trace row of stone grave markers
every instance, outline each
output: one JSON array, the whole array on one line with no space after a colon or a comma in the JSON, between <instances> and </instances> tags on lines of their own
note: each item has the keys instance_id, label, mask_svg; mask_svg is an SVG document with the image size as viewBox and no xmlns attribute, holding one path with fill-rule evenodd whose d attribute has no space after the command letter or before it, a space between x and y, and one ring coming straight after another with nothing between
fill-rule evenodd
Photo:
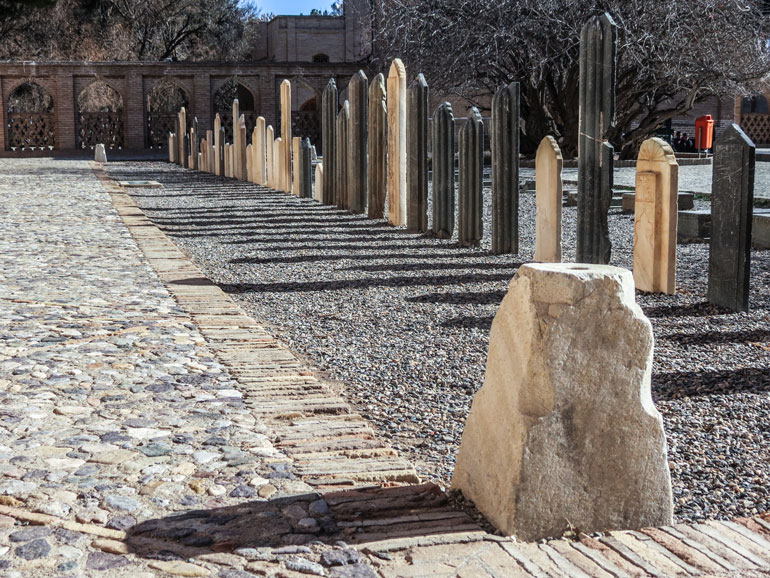
<instances>
[{"instance_id":1,"label":"row of stone grave markers","mask_svg":"<svg viewBox=\"0 0 770 578\"><path fill-rule=\"evenodd\" d=\"M397 58L391 64L387 79L380 73L369 83L364 71L354 74L348 86L348 98L340 108L335 80L331 78L322 96L323 162L315 166L316 200L374 218L387 218L390 223L416 233L428 233L428 143L432 140L432 233L444 239L454 236L456 206L459 244L477 246L483 237L483 156L484 122L474 106L457 135L455 119L450 103L440 104L429 123L429 87L422 73L407 87L405 65ZM613 150L606 137L615 120L615 68L617 45L616 25L608 14L591 18L582 29L580 61L580 122L576 261L581 263L608 264L611 253L607 219L612 193ZM280 85L281 137L259 116L249 144L237 99L233 104L233 143L226 143L219 114L202 140L196 118L188 127L185 108L179 111L175 133L169 134L169 159L186 167L263 185L307 198L312 197L312 154L309 139L291 138L291 83L286 79ZM727 131L715 148L712 204L713 222L709 266L708 300L739 312L748 308L754 146L736 125ZM648 139L640 149L637 165L633 275L638 290L675 294L678 167L672 149L660 139ZM518 253L519 171L519 84L514 82L497 90L492 102L492 254ZM536 214L535 261L561 262L562 157L556 139L545 137L536 154ZM459 161L457 194L455 190L455 155Z\"/></svg>"},{"instance_id":2,"label":"row of stone grave markers","mask_svg":"<svg viewBox=\"0 0 770 578\"><path fill-rule=\"evenodd\" d=\"M225 131L218 112L215 117L213 130L206 131L205 138L201 138L197 118L188 124L186 109L182 108L175 119L175 131L169 134L169 161L188 168L269 187L309 198L312 194L312 163L313 151L309 139L292 138L291 119L291 85L287 79L281 83L281 137L274 138L274 128L266 123L264 117L258 117L249 144L244 115L240 113L238 99L233 100L233 143L226 142Z\"/></svg>"}]
</instances>

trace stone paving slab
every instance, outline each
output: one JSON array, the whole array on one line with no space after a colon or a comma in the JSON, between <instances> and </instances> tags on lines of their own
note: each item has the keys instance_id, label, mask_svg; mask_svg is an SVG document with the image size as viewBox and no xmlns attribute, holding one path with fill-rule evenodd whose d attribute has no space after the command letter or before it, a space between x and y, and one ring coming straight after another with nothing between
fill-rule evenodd
<instances>
[{"instance_id":1,"label":"stone paving slab","mask_svg":"<svg viewBox=\"0 0 770 578\"><path fill-rule=\"evenodd\" d=\"M225 578L256 576L707 576L770 576L770 524L762 518L653 529L529 545L487 534L436 485L418 483L413 467L393 450L338 395L218 289L138 210L123 189L84 162L0 160L0 192L4 200L0 242L0 499L0 566L6 576L217 576Z\"/></svg>"}]
</instances>

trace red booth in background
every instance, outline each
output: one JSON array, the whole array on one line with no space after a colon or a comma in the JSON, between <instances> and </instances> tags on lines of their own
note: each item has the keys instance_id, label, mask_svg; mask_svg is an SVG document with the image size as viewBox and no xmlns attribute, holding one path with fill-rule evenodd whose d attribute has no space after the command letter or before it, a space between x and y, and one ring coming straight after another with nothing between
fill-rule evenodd
<instances>
[{"instance_id":1,"label":"red booth in background","mask_svg":"<svg viewBox=\"0 0 770 578\"><path fill-rule=\"evenodd\" d=\"M695 121L695 149L699 151L709 149L711 149L713 144L714 122L711 115L706 115L697 118Z\"/></svg>"}]
</instances>

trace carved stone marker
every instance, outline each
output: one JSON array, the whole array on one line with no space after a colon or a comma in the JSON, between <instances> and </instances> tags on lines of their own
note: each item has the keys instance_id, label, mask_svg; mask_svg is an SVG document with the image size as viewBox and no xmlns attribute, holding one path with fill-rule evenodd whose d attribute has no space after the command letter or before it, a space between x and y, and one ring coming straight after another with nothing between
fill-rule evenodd
<instances>
[{"instance_id":1,"label":"carved stone marker","mask_svg":"<svg viewBox=\"0 0 770 578\"><path fill-rule=\"evenodd\" d=\"M292 142L292 160L291 164L292 168L290 172L291 182L291 193L296 196L300 196L300 150L302 138L298 137L293 137Z\"/></svg>"},{"instance_id":2,"label":"carved stone marker","mask_svg":"<svg viewBox=\"0 0 770 578\"><path fill-rule=\"evenodd\" d=\"M178 114L179 129L177 132L179 143L178 141L179 149L179 165L186 168L187 158L185 147L185 136L187 133L187 129L186 110L183 106Z\"/></svg>"},{"instance_id":3,"label":"carved stone marker","mask_svg":"<svg viewBox=\"0 0 770 578\"><path fill-rule=\"evenodd\" d=\"M454 231L455 209L455 121L451 104L446 102L438 107L433 116L432 133L432 232L439 237L447 239L452 237Z\"/></svg>"},{"instance_id":4,"label":"carved stone marker","mask_svg":"<svg viewBox=\"0 0 770 578\"><path fill-rule=\"evenodd\" d=\"M349 208L348 156L350 121L350 108L349 103L346 99L337 117L336 136L336 161L335 172L336 170L335 182L337 189L336 205L341 208Z\"/></svg>"},{"instance_id":5,"label":"carved stone marker","mask_svg":"<svg viewBox=\"0 0 770 578\"><path fill-rule=\"evenodd\" d=\"M298 195L303 198L312 198L312 163L311 144L309 138L301 139L298 158L296 166L298 166Z\"/></svg>"},{"instance_id":6,"label":"carved stone marker","mask_svg":"<svg viewBox=\"0 0 770 578\"><path fill-rule=\"evenodd\" d=\"M755 145L736 124L732 124L721 136L715 146L714 151L711 205L712 220L709 262L708 295L709 302L737 311L749 311L750 254L752 233L752 219L755 164Z\"/></svg>"},{"instance_id":7,"label":"carved stone marker","mask_svg":"<svg viewBox=\"0 0 770 578\"><path fill-rule=\"evenodd\" d=\"M562 214L562 174L563 160L561 152L555 139L549 135L541 141L536 154L536 231L534 261L543 262L561 262L561 242L562 232L561 228Z\"/></svg>"},{"instance_id":8,"label":"carved stone marker","mask_svg":"<svg viewBox=\"0 0 770 578\"><path fill-rule=\"evenodd\" d=\"M329 81L322 94L322 143L323 163L327 169L323 173L324 180L322 190L324 204L334 204L336 200L336 187L335 183L336 171L336 156L335 152L336 140L336 128L338 108L338 97L336 84L333 78Z\"/></svg>"},{"instance_id":9,"label":"carved stone marker","mask_svg":"<svg viewBox=\"0 0 770 578\"><path fill-rule=\"evenodd\" d=\"M323 167L323 163L317 163L315 170L315 189L313 198L319 202L323 202L324 171Z\"/></svg>"},{"instance_id":10,"label":"carved stone marker","mask_svg":"<svg viewBox=\"0 0 770 578\"><path fill-rule=\"evenodd\" d=\"M480 112L476 107L472 107L469 116L459 132L459 183L458 216L458 239L460 244L468 246L478 245L483 237L483 154L484 126Z\"/></svg>"},{"instance_id":11,"label":"carved stone marker","mask_svg":"<svg viewBox=\"0 0 770 578\"><path fill-rule=\"evenodd\" d=\"M291 178L292 140L291 112L291 84L289 80L285 79L281 82L280 89L281 129L282 148L281 171L281 190L287 192L291 192L292 188Z\"/></svg>"},{"instance_id":12,"label":"carved stone marker","mask_svg":"<svg viewBox=\"0 0 770 578\"><path fill-rule=\"evenodd\" d=\"M255 183L259 185L265 185L266 173L266 129L264 117L260 116L256 120L254 143L255 147Z\"/></svg>"},{"instance_id":13,"label":"carved stone marker","mask_svg":"<svg viewBox=\"0 0 770 578\"><path fill-rule=\"evenodd\" d=\"M368 205L367 216L372 219L379 219L384 218L385 204L387 185L388 144L387 135L387 114L385 80L383 74L377 74L369 86L368 104L369 102L368 157L369 166L368 175Z\"/></svg>"},{"instance_id":14,"label":"carved stone marker","mask_svg":"<svg viewBox=\"0 0 770 578\"><path fill-rule=\"evenodd\" d=\"M106 163L107 159L105 145L100 143L96 145L95 150L95 156L94 158L95 162Z\"/></svg>"},{"instance_id":15,"label":"carved stone marker","mask_svg":"<svg viewBox=\"0 0 770 578\"><path fill-rule=\"evenodd\" d=\"M266 170L267 174L266 181L266 186L270 188L274 188L273 182L274 178L273 170L274 172L274 130L271 124L267 126L266 133Z\"/></svg>"},{"instance_id":16,"label":"carved stone marker","mask_svg":"<svg viewBox=\"0 0 770 578\"><path fill-rule=\"evenodd\" d=\"M428 150L429 128L429 86L421 72L411 84L408 90L407 153L407 213L406 220L407 230L411 232L423 233L428 231Z\"/></svg>"},{"instance_id":17,"label":"carved stone marker","mask_svg":"<svg viewBox=\"0 0 770 578\"><path fill-rule=\"evenodd\" d=\"M199 170L197 154L198 155L199 150L200 136L197 116L193 118L192 127L190 131L191 144L192 154L192 159L191 168L195 170Z\"/></svg>"},{"instance_id":18,"label":"carved stone marker","mask_svg":"<svg viewBox=\"0 0 770 578\"><path fill-rule=\"evenodd\" d=\"M348 88L350 107L350 118L348 160L349 209L356 213L363 213L366 208L367 197L368 175L367 137L368 131L368 80L363 71L359 70L351 79Z\"/></svg>"},{"instance_id":19,"label":"carved stone marker","mask_svg":"<svg viewBox=\"0 0 770 578\"><path fill-rule=\"evenodd\" d=\"M210 173L214 173L214 130L206 130L206 142L207 148L206 153L207 161L206 170Z\"/></svg>"},{"instance_id":20,"label":"carved stone marker","mask_svg":"<svg viewBox=\"0 0 770 578\"><path fill-rule=\"evenodd\" d=\"M519 267L492 325L485 383L472 402L452 480L452 488L461 490L498 529L528 542L562 535L570 524L584 532L630 529L671 524L673 507L663 422L652 401L650 387L653 347L652 326L634 300L634 283L630 270L600 265L564 264L527 264Z\"/></svg>"},{"instance_id":21,"label":"carved stone marker","mask_svg":"<svg viewBox=\"0 0 770 578\"><path fill-rule=\"evenodd\" d=\"M233 100L232 109L232 117L233 139L231 146L230 153L232 157L232 161L233 169L230 170L230 177L233 178L240 179L240 153L241 149L240 144L240 132L239 128L240 116L239 102L237 98Z\"/></svg>"},{"instance_id":22,"label":"carved stone marker","mask_svg":"<svg viewBox=\"0 0 770 578\"><path fill-rule=\"evenodd\" d=\"M220 126L220 128L217 134L219 135L219 144L218 148L219 154L219 172L216 174L223 176L225 175L225 158L224 154L225 146L225 128Z\"/></svg>"},{"instance_id":23,"label":"carved stone marker","mask_svg":"<svg viewBox=\"0 0 770 578\"><path fill-rule=\"evenodd\" d=\"M406 177L406 72L403 62L399 59L395 59L391 65L387 80L388 139L388 175L387 184L388 206L388 220L390 224L397 226L405 225L406 219L407 182Z\"/></svg>"},{"instance_id":24,"label":"carved stone marker","mask_svg":"<svg viewBox=\"0 0 770 578\"><path fill-rule=\"evenodd\" d=\"M214 124L214 173L218 176L223 176L221 171L222 169L222 163L221 156L223 144L222 138L222 134L221 118L218 112L215 117Z\"/></svg>"},{"instance_id":25,"label":"carved stone marker","mask_svg":"<svg viewBox=\"0 0 770 578\"><path fill-rule=\"evenodd\" d=\"M169 163L175 163L175 147L176 143L175 138L175 134L169 131L168 138L168 145Z\"/></svg>"},{"instance_id":26,"label":"carved stone marker","mask_svg":"<svg viewBox=\"0 0 770 578\"><path fill-rule=\"evenodd\" d=\"M253 161L254 157L253 152L253 144L248 144L246 148L246 180L252 183L253 179Z\"/></svg>"},{"instance_id":27,"label":"carved stone marker","mask_svg":"<svg viewBox=\"0 0 770 578\"><path fill-rule=\"evenodd\" d=\"M578 208L576 261L584 263L608 263L612 254L607 219L612 193L614 148L606 141L606 133L615 124L615 100L617 28L611 17L606 13L600 17L593 17L584 26L581 33L580 50L579 129Z\"/></svg>"},{"instance_id":28,"label":"carved stone marker","mask_svg":"<svg viewBox=\"0 0 770 578\"><path fill-rule=\"evenodd\" d=\"M282 138L278 137L273 142L273 171L274 179L271 187L278 190L281 190L281 175L282 155L283 151L282 144Z\"/></svg>"},{"instance_id":29,"label":"carved stone marker","mask_svg":"<svg viewBox=\"0 0 770 578\"><path fill-rule=\"evenodd\" d=\"M658 138L650 138L642 144L637 161L636 176L633 274L637 290L675 294L676 278L676 268L678 165L672 149L668 143Z\"/></svg>"},{"instance_id":30,"label":"carved stone marker","mask_svg":"<svg viewBox=\"0 0 770 578\"><path fill-rule=\"evenodd\" d=\"M519 211L519 129L520 109L519 82L514 82L499 89L494 96L492 106L491 149L492 157L492 241L491 250L492 254L518 253L519 241L518 215Z\"/></svg>"},{"instance_id":31,"label":"carved stone marker","mask_svg":"<svg viewBox=\"0 0 770 578\"><path fill-rule=\"evenodd\" d=\"M236 170L239 180L243 181L247 180L247 132L245 122L245 116L241 115L238 122L239 144L239 148L237 158L240 165Z\"/></svg>"}]
</instances>

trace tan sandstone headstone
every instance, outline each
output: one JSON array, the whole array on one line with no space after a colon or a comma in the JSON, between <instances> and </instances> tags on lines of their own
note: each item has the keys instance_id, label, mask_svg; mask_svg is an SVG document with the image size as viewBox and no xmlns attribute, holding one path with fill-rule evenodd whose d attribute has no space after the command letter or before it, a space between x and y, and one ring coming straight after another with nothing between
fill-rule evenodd
<instances>
[{"instance_id":1,"label":"tan sandstone headstone","mask_svg":"<svg viewBox=\"0 0 770 578\"><path fill-rule=\"evenodd\" d=\"M677 208L678 196L678 165L673 151L669 144L659 138L650 138L642 144L637 161L635 204L634 250L633 273L636 286L639 290L674 294L676 285L676 249L678 214Z\"/></svg>"},{"instance_id":2,"label":"tan sandstone headstone","mask_svg":"<svg viewBox=\"0 0 770 578\"><path fill-rule=\"evenodd\" d=\"M314 199L320 202L324 201L323 200L323 163L317 163L315 170L315 183Z\"/></svg>"},{"instance_id":3,"label":"tan sandstone headstone","mask_svg":"<svg viewBox=\"0 0 770 578\"><path fill-rule=\"evenodd\" d=\"M630 270L601 265L567 264L529 264L519 267L492 325L485 381L472 403L452 480L452 488L461 490L500 531L527 541L562 535L570 524L584 532L630 529L671 524L673 507L662 418L654 406L650 390L653 344L652 326L634 300L634 283Z\"/></svg>"},{"instance_id":4,"label":"tan sandstone headstone","mask_svg":"<svg viewBox=\"0 0 770 578\"><path fill-rule=\"evenodd\" d=\"M175 134L169 132L168 141L169 162L174 163L175 161L175 153L176 149Z\"/></svg>"},{"instance_id":5,"label":"tan sandstone headstone","mask_svg":"<svg viewBox=\"0 0 770 578\"><path fill-rule=\"evenodd\" d=\"M561 262L562 182L562 171L563 161L561 152L555 139L547 135L541 142L536 153L536 238L534 260L541 262Z\"/></svg>"},{"instance_id":6,"label":"tan sandstone headstone","mask_svg":"<svg viewBox=\"0 0 770 578\"><path fill-rule=\"evenodd\" d=\"M272 186L276 189L282 190L281 184L282 172L281 173L283 160L282 137L275 138L273 145L273 172L275 179Z\"/></svg>"},{"instance_id":7,"label":"tan sandstone headstone","mask_svg":"<svg viewBox=\"0 0 770 578\"><path fill-rule=\"evenodd\" d=\"M206 151L206 169L208 173L213 173L213 164L214 160L213 155L214 146L213 145L214 139L212 130L206 130L206 142L207 146Z\"/></svg>"},{"instance_id":8,"label":"tan sandstone headstone","mask_svg":"<svg viewBox=\"0 0 770 578\"><path fill-rule=\"evenodd\" d=\"M219 113L217 113L214 122L214 156L214 174L218 176L224 176L220 174L221 170L220 169L221 163L220 154L221 147L224 143L221 143L221 119Z\"/></svg>"},{"instance_id":9,"label":"tan sandstone headstone","mask_svg":"<svg viewBox=\"0 0 770 578\"><path fill-rule=\"evenodd\" d=\"M239 165L236 169L239 180L243 181L247 180L247 132L245 120L245 116L241 115L238 122L239 142L239 146L237 158Z\"/></svg>"},{"instance_id":10,"label":"tan sandstone headstone","mask_svg":"<svg viewBox=\"0 0 770 578\"><path fill-rule=\"evenodd\" d=\"M246 165L247 181L253 182L253 144L248 144L246 148Z\"/></svg>"},{"instance_id":11,"label":"tan sandstone headstone","mask_svg":"<svg viewBox=\"0 0 770 578\"><path fill-rule=\"evenodd\" d=\"M179 154L178 158L180 163L184 167L186 167L186 161L185 140L184 136L187 131L186 110L183 106L178 114L178 117L180 130L177 136L179 142L177 142Z\"/></svg>"},{"instance_id":12,"label":"tan sandstone headstone","mask_svg":"<svg viewBox=\"0 0 770 578\"><path fill-rule=\"evenodd\" d=\"M255 134L255 139L253 144L255 144L255 149L256 165L255 163L256 174L255 183L259 185L266 185L266 129L264 117L261 116L256 119Z\"/></svg>"},{"instance_id":13,"label":"tan sandstone headstone","mask_svg":"<svg viewBox=\"0 0 770 578\"><path fill-rule=\"evenodd\" d=\"M388 180L387 190L388 200L388 220L390 224L398 226L406 224L407 177L406 170L407 151L406 140L406 72L403 62L399 59L394 59L391 65L387 80L388 142L388 164L387 168Z\"/></svg>"},{"instance_id":14,"label":"tan sandstone headstone","mask_svg":"<svg viewBox=\"0 0 770 578\"><path fill-rule=\"evenodd\" d=\"M230 173L230 177L240 179L240 174L239 170L240 166L240 153L241 149L240 144L240 138L239 121L240 117L239 102L237 98L233 100L232 109L232 136L233 140L231 148L232 161L231 162L233 170Z\"/></svg>"},{"instance_id":15,"label":"tan sandstone headstone","mask_svg":"<svg viewBox=\"0 0 770 578\"><path fill-rule=\"evenodd\" d=\"M300 180L299 176L300 170L300 148L302 139L299 137L293 137L292 142L292 152L291 191L294 196L299 196L299 188Z\"/></svg>"},{"instance_id":16,"label":"tan sandstone headstone","mask_svg":"<svg viewBox=\"0 0 770 578\"><path fill-rule=\"evenodd\" d=\"M266 170L267 174L265 183L267 187L274 188L274 146L274 130L271 124L267 126L266 133Z\"/></svg>"},{"instance_id":17,"label":"tan sandstone headstone","mask_svg":"<svg viewBox=\"0 0 770 578\"><path fill-rule=\"evenodd\" d=\"M291 82L286 79L281 82L280 90L281 130L282 151L281 149L281 176L280 189L286 192L291 192L291 154L292 138L291 115Z\"/></svg>"}]
</instances>

